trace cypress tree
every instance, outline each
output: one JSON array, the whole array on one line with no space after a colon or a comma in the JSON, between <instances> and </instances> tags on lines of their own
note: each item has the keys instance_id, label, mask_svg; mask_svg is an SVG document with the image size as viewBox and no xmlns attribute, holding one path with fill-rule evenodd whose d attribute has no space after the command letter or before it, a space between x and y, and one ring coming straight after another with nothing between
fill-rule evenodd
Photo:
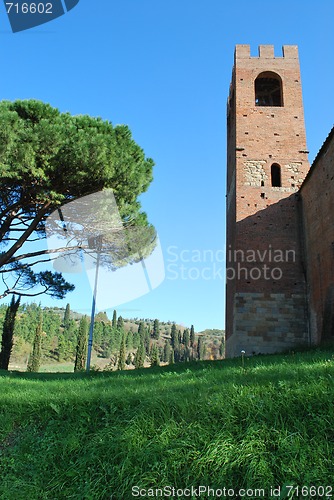
<instances>
[{"instance_id":1,"label":"cypress tree","mask_svg":"<svg viewBox=\"0 0 334 500\"><path fill-rule=\"evenodd\" d=\"M63 334L66 340L76 341L76 333L77 329L76 327L76 323L74 319L70 319L67 324L65 328L64 326L63 333Z\"/></svg>"},{"instance_id":2,"label":"cypress tree","mask_svg":"<svg viewBox=\"0 0 334 500\"><path fill-rule=\"evenodd\" d=\"M135 349L139 347L141 338L139 333L138 332L134 332L133 335L133 348Z\"/></svg>"},{"instance_id":3,"label":"cypress tree","mask_svg":"<svg viewBox=\"0 0 334 500\"><path fill-rule=\"evenodd\" d=\"M68 329L70 324L70 305L69 302L66 306L64 314L63 325L64 325L64 329Z\"/></svg>"},{"instance_id":4,"label":"cypress tree","mask_svg":"<svg viewBox=\"0 0 334 500\"><path fill-rule=\"evenodd\" d=\"M123 316L119 316L118 320L117 321L117 329L122 330L124 329L124 321L122 317Z\"/></svg>"},{"instance_id":5,"label":"cypress tree","mask_svg":"<svg viewBox=\"0 0 334 500\"><path fill-rule=\"evenodd\" d=\"M181 361L181 358L180 345L176 345L174 348L174 361L177 362Z\"/></svg>"},{"instance_id":6,"label":"cypress tree","mask_svg":"<svg viewBox=\"0 0 334 500\"><path fill-rule=\"evenodd\" d=\"M100 347L100 350L102 357L106 358L110 357L112 353L112 349L113 331L111 324L104 324L103 322L102 327L102 335Z\"/></svg>"},{"instance_id":7,"label":"cypress tree","mask_svg":"<svg viewBox=\"0 0 334 500\"><path fill-rule=\"evenodd\" d=\"M178 343L178 337L177 332L176 325L177 324L173 323L171 329L171 344L174 350L176 344Z\"/></svg>"},{"instance_id":8,"label":"cypress tree","mask_svg":"<svg viewBox=\"0 0 334 500\"><path fill-rule=\"evenodd\" d=\"M74 372L84 370L85 366L86 358L87 354L88 332L88 321L86 316L83 316L80 321L77 339L76 356L74 368Z\"/></svg>"},{"instance_id":9,"label":"cypress tree","mask_svg":"<svg viewBox=\"0 0 334 500\"><path fill-rule=\"evenodd\" d=\"M168 363L170 362L170 358L171 348L169 340L166 340L164 347L163 356L163 360L164 362Z\"/></svg>"},{"instance_id":10,"label":"cypress tree","mask_svg":"<svg viewBox=\"0 0 334 500\"><path fill-rule=\"evenodd\" d=\"M190 343L191 347L194 347L195 340L195 336L194 327L195 326L191 325L190 336Z\"/></svg>"},{"instance_id":11,"label":"cypress tree","mask_svg":"<svg viewBox=\"0 0 334 500\"><path fill-rule=\"evenodd\" d=\"M27 369L28 372L38 372L40 367L41 359L41 354L42 332L42 327L43 323L42 312L40 312L39 317L38 323L36 328L32 352L29 359Z\"/></svg>"},{"instance_id":12,"label":"cypress tree","mask_svg":"<svg viewBox=\"0 0 334 500\"><path fill-rule=\"evenodd\" d=\"M150 332L149 328L146 328L145 331L144 340L146 355L148 355L150 351L150 341L151 335L150 337Z\"/></svg>"},{"instance_id":13,"label":"cypress tree","mask_svg":"<svg viewBox=\"0 0 334 500\"><path fill-rule=\"evenodd\" d=\"M184 349L184 361L186 362L190 361L191 357L191 349L188 347Z\"/></svg>"},{"instance_id":14,"label":"cypress tree","mask_svg":"<svg viewBox=\"0 0 334 500\"><path fill-rule=\"evenodd\" d=\"M0 354L0 369L8 370L9 363L12 349L13 345L13 340L15 321L16 316L20 302L20 296L16 302L13 294L10 305L7 307L3 326L2 341L2 346Z\"/></svg>"},{"instance_id":15,"label":"cypress tree","mask_svg":"<svg viewBox=\"0 0 334 500\"><path fill-rule=\"evenodd\" d=\"M182 344L183 337L181 331L182 330L178 330L178 343L181 344Z\"/></svg>"},{"instance_id":16,"label":"cypress tree","mask_svg":"<svg viewBox=\"0 0 334 500\"><path fill-rule=\"evenodd\" d=\"M130 330L127 335L126 340L126 348L131 351L133 349L134 345L133 346L134 340L133 332L130 328Z\"/></svg>"},{"instance_id":17,"label":"cypress tree","mask_svg":"<svg viewBox=\"0 0 334 500\"><path fill-rule=\"evenodd\" d=\"M113 312L112 324L112 328L116 328L117 326L117 314L115 309Z\"/></svg>"},{"instance_id":18,"label":"cypress tree","mask_svg":"<svg viewBox=\"0 0 334 500\"><path fill-rule=\"evenodd\" d=\"M224 357L225 353L225 344L224 337L223 335L221 342L219 350L219 353L221 357Z\"/></svg>"},{"instance_id":19,"label":"cypress tree","mask_svg":"<svg viewBox=\"0 0 334 500\"><path fill-rule=\"evenodd\" d=\"M175 322L172 326L172 345L174 353L174 361L179 363L181 355L180 348L181 347L180 342L181 333L179 329L177 332Z\"/></svg>"},{"instance_id":20,"label":"cypress tree","mask_svg":"<svg viewBox=\"0 0 334 500\"><path fill-rule=\"evenodd\" d=\"M143 335L145 330L145 326L143 322L141 321L140 320L138 327L138 333L142 338L142 334Z\"/></svg>"},{"instance_id":21,"label":"cypress tree","mask_svg":"<svg viewBox=\"0 0 334 500\"><path fill-rule=\"evenodd\" d=\"M134 364L135 368L140 368L144 367L144 364L146 355L145 346L143 342L141 341L140 345L136 353L134 360Z\"/></svg>"},{"instance_id":22,"label":"cypress tree","mask_svg":"<svg viewBox=\"0 0 334 500\"><path fill-rule=\"evenodd\" d=\"M160 364L159 352L158 351L157 344L155 343L152 347L150 355L150 358L151 366L159 366Z\"/></svg>"},{"instance_id":23,"label":"cypress tree","mask_svg":"<svg viewBox=\"0 0 334 500\"><path fill-rule=\"evenodd\" d=\"M198 338L197 351L198 359L201 360L203 360L205 355L205 347L202 336Z\"/></svg>"},{"instance_id":24,"label":"cypress tree","mask_svg":"<svg viewBox=\"0 0 334 500\"><path fill-rule=\"evenodd\" d=\"M123 370L125 369L126 359L126 352L125 335L122 336L118 360L118 364L117 369L119 370Z\"/></svg>"},{"instance_id":25,"label":"cypress tree","mask_svg":"<svg viewBox=\"0 0 334 500\"><path fill-rule=\"evenodd\" d=\"M153 328L153 332L152 336L153 338L158 340L160 336L159 325L159 320L155 318Z\"/></svg>"},{"instance_id":26,"label":"cypress tree","mask_svg":"<svg viewBox=\"0 0 334 500\"><path fill-rule=\"evenodd\" d=\"M58 361L63 360L71 359L75 352L76 337L77 329L75 320L70 317L71 315L70 304L67 304L64 315L63 324L64 327L62 333L60 329L58 335ZM44 322L45 320L45 314L44 316Z\"/></svg>"},{"instance_id":27,"label":"cypress tree","mask_svg":"<svg viewBox=\"0 0 334 500\"><path fill-rule=\"evenodd\" d=\"M187 347L188 349L190 342L190 338L189 329L185 329L183 333L183 343L186 349Z\"/></svg>"},{"instance_id":28,"label":"cypress tree","mask_svg":"<svg viewBox=\"0 0 334 500\"><path fill-rule=\"evenodd\" d=\"M61 333L58 337L58 361L65 359L66 355L66 347L67 347L64 335L62 334Z\"/></svg>"},{"instance_id":29,"label":"cypress tree","mask_svg":"<svg viewBox=\"0 0 334 500\"><path fill-rule=\"evenodd\" d=\"M150 344L150 335L149 331L145 326L144 322L140 321L138 328L138 333L140 337L140 344L143 344L145 351L146 354L149 354Z\"/></svg>"}]
</instances>

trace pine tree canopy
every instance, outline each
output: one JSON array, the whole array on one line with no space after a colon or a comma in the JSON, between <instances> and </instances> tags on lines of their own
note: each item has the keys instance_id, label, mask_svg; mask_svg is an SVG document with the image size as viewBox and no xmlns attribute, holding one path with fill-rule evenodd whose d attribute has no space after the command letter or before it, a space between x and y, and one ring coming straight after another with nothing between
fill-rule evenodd
<instances>
[{"instance_id":1,"label":"pine tree canopy","mask_svg":"<svg viewBox=\"0 0 334 500\"><path fill-rule=\"evenodd\" d=\"M50 259L53 251L42 249L39 241L46 238L45 226L47 217L62 206L88 195L112 188L122 223L133 230L146 227L150 239L154 239L154 229L148 222L146 214L142 212L138 198L148 187L152 179L153 160L145 157L144 151L133 140L129 129L126 125L114 126L108 121L84 115L73 116L68 113L63 113L47 104L34 100L0 102L0 173L1 178L0 193L0 271L4 288L0 292L0 299L10 294L33 296L45 293L60 299L75 287L65 281L60 272L44 271L35 272L35 266ZM129 245L138 246L148 237L144 232L129 238Z\"/></svg>"}]
</instances>

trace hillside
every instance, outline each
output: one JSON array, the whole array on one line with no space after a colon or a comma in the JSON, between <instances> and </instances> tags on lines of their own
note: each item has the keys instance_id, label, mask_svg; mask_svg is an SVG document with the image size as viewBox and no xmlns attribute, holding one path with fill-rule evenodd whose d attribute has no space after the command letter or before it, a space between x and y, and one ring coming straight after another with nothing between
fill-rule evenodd
<instances>
[{"instance_id":1,"label":"hillside","mask_svg":"<svg viewBox=\"0 0 334 500\"><path fill-rule=\"evenodd\" d=\"M141 343L145 344L145 350L143 364L146 368L151 365L154 351L158 357L160 364L166 364L201 359L222 359L224 352L224 330L207 330L195 333L191 340L191 329L181 325L177 325L171 321L165 322L147 318L121 318L115 310L113 319L108 318L105 312L98 313L95 318L92 363L92 368L96 370L117 370L120 356L121 344L125 343L125 364L124 369L131 370L137 367L135 362L136 354ZM64 308L44 308L33 303L21 305L16 316L14 335L14 345L11 355L9 369L22 371L26 370L34 339L36 328L41 314L43 318L42 325L43 332L41 346L41 365L39 371L44 372L73 372L78 335L79 324L83 315L71 309L68 303L68 315L65 322L66 312ZM7 307L3 305L0 309L0 333ZM178 339L172 340L172 328L174 328ZM154 325L157 321L157 333Z\"/></svg>"},{"instance_id":2,"label":"hillside","mask_svg":"<svg viewBox=\"0 0 334 500\"><path fill-rule=\"evenodd\" d=\"M246 358L244 368L240 359L191 363L124 372L81 374L54 374L0 373L1 418L0 423L0 467L3 475L0 484L0 498L20 500L53 499L129 500L137 495L139 487L145 489L148 497L153 489L168 486L180 489L203 486L234 489L224 498L237 498L238 488L250 489L246 498L271 498L270 488L288 486L314 488L287 494L287 488L274 498L330 498L322 492L333 494L334 460L334 348L323 348L295 354ZM187 490L184 495L179 491L175 498L198 498ZM201 498L215 498L203 493Z\"/></svg>"}]
</instances>

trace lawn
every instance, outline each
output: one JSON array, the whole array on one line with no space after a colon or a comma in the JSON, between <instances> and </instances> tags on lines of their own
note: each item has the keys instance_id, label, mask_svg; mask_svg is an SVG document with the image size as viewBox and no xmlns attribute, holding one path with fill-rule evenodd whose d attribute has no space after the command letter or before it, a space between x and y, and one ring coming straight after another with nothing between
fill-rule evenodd
<instances>
[{"instance_id":1,"label":"lawn","mask_svg":"<svg viewBox=\"0 0 334 500\"><path fill-rule=\"evenodd\" d=\"M98 372L89 374L37 374L0 372L0 499L10 500L65 499L110 499L123 500L156 496L180 498L208 498L242 498L242 489L249 490L243 498L330 498L329 493L334 497L333 479L334 474L334 352L330 347L292 354L248 357L243 368L241 359L199 362L123 372ZM274 497L269 493L273 487L282 489Z\"/></svg>"}]
</instances>

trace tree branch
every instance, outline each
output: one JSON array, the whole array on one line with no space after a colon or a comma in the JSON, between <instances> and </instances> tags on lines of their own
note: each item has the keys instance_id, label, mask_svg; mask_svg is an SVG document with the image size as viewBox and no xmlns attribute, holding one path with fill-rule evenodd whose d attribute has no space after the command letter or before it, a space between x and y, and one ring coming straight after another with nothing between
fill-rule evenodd
<instances>
[{"instance_id":1,"label":"tree branch","mask_svg":"<svg viewBox=\"0 0 334 500\"><path fill-rule=\"evenodd\" d=\"M2 241L2 243L10 241L17 241L17 238L11 238L7 237L9 238L4 238ZM27 239L26 241L29 242L33 242L40 241L45 238L40 237L42 238ZM13 230L12 232L14 232Z\"/></svg>"},{"instance_id":2,"label":"tree branch","mask_svg":"<svg viewBox=\"0 0 334 500\"><path fill-rule=\"evenodd\" d=\"M10 294L22 296L27 297L34 297L45 293L52 287L47 287L45 286L43 291L32 294L23 293L12 289L7 289L4 293L0 295L0 299L2 299L9 295Z\"/></svg>"},{"instance_id":3,"label":"tree branch","mask_svg":"<svg viewBox=\"0 0 334 500\"><path fill-rule=\"evenodd\" d=\"M20 255L12 258L6 262L6 264L10 264L17 261L24 259L30 258L37 257L41 255L45 255L55 253L63 253L67 252L69 254L73 252L71 251L77 252L78 250L82 250L89 249L89 247L87 246L80 246L82 245L75 247L64 247L55 249L43 250L40 251L23 254Z\"/></svg>"},{"instance_id":4,"label":"tree branch","mask_svg":"<svg viewBox=\"0 0 334 500\"><path fill-rule=\"evenodd\" d=\"M28 229L26 230L12 247L0 257L0 268L10 260L18 249L22 247L22 246L33 232L36 228L47 212L51 204L51 200L44 205L44 207L38 213L38 214L30 225Z\"/></svg>"},{"instance_id":5,"label":"tree branch","mask_svg":"<svg viewBox=\"0 0 334 500\"><path fill-rule=\"evenodd\" d=\"M0 269L0 274L11 273L20 271L20 269L27 269L41 263L47 263L52 262L52 261L57 259L57 256L56 256L52 258L38 260L34 262L27 264L25 264L17 268L13 267L14 268L4 269Z\"/></svg>"},{"instance_id":6,"label":"tree branch","mask_svg":"<svg viewBox=\"0 0 334 500\"><path fill-rule=\"evenodd\" d=\"M0 231L0 240L1 242L3 238L9 230L12 222L16 217L16 212L11 212L6 218L4 222L2 223Z\"/></svg>"},{"instance_id":7,"label":"tree branch","mask_svg":"<svg viewBox=\"0 0 334 500\"><path fill-rule=\"evenodd\" d=\"M21 202L21 200L18 201L7 207L3 210L0 213L0 219L1 219L7 214L11 211L16 209L16 208L20 206Z\"/></svg>"}]
</instances>

